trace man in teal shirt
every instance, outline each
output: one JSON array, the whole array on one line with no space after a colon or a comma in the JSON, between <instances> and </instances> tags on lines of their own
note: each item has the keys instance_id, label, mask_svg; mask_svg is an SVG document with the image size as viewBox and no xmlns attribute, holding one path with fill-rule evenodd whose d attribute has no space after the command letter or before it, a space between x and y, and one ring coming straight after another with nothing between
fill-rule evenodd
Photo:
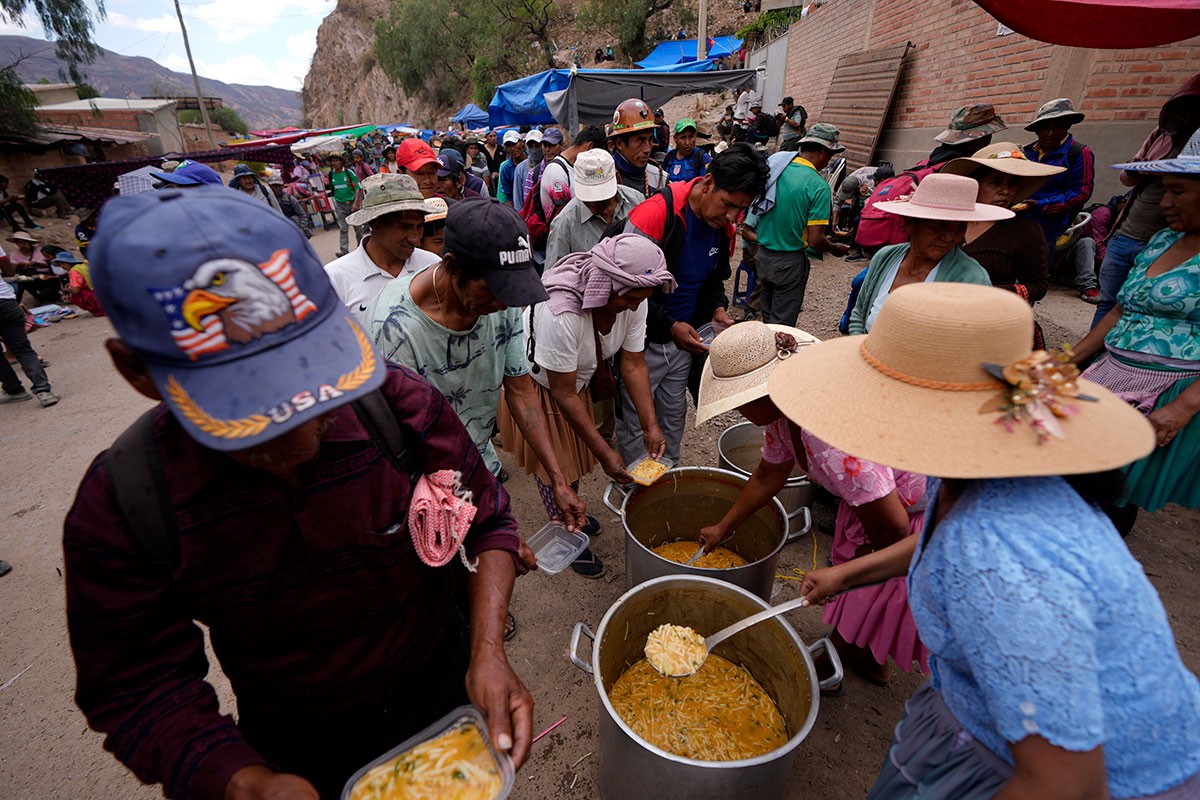
<instances>
[{"instance_id":1,"label":"man in teal shirt","mask_svg":"<svg viewBox=\"0 0 1200 800\"><path fill-rule=\"evenodd\" d=\"M339 229L339 249L336 257L341 257L349 253L349 225L346 219L352 211L359 184L354 172L345 168L345 160L342 154L334 153L329 156L330 167L329 182L333 196L335 216ZM355 226L356 241L362 237L359 227Z\"/></svg>"},{"instance_id":2,"label":"man in teal shirt","mask_svg":"<svg viewBox=\"0 0 1200 800\"><path fill-rule=\"evenodd\" d=\"M758 221L756 232L758 240L757 271L761 294L762 320L767 323L794 326L801 311L809 273L809 256L820 258L825 252L844 257L848 251L848 245L833 243L826 235L825 228L829 222L832 205L831 189L821 172L835 155L846 150L838 141L839 131L833 124L817 123L799 143L799 155L790 161L778 177L775 189L776 204Z\"/></svg>"}]
</instances>

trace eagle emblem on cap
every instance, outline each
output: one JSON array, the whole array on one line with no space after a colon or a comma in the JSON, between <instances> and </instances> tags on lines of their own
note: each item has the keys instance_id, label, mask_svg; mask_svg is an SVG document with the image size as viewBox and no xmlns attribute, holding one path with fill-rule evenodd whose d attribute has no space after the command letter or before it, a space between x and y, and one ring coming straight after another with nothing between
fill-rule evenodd
<instances>
[{"instance_id":1,"label":"eagle emblem on cap","mask_svg":"<svg viewBox=\"0 0 1200 800\"><path fill-rule=\"evenodd\" d=\"M201 264L189 279L180 285L163 289L151 289L152 296L160 303L170 319L172 339L193 362L203 355L228 349L231 345L244 344L300 321L318 309L299 289L291 267L289 250L282 249L274 252L268 261L258 264L235 258L214 259Z\"/></svg>"}]
</instances>

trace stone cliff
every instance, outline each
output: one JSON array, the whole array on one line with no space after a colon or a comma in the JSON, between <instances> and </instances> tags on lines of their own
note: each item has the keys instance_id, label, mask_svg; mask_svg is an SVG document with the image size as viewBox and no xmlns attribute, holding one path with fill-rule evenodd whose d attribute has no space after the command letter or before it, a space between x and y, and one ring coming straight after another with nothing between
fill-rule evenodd
<instances>
[{"instance_id":1,"label":"stone cliff","mask_svg":"<svg viewBox=\"0 0 1200 800\"><path fill-rule=\"evenodd\" d=\"M389 0L339 0L336 9L319 25L317 46L310 69L305 78L302 94L305 125L328 127L358 123L409 123L420 127L432 121L433 110L420 100L408 98L400 88L392 84L376 62L373 51L375 22L389 14Z\"/></svg>"}]
</instances>

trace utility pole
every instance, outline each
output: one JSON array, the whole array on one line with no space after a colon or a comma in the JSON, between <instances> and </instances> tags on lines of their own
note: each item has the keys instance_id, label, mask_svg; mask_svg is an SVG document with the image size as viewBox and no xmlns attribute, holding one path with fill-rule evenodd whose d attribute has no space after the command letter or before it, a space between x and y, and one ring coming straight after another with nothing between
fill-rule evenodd
<instances>
[{"instance_id":1,"label":"utility pole","mask_svg":"<svg viewBox=\"0 0 1200 800\"><path fill-rule=\"evenodd\" d=\"M697 42L697 60L705 60L707 52L707 0L699 0Z\"/></svg>"},{"instance_id":2,"label":"utility pole","mask_svg":"<svg viewBox=\"0 0 1200 800\"><path fill-rule=\"evenodd\" d=\"M188 36L181 9L179 0L173 0L180 24L186 53L188 59L200 112L205 125L212 150L218 149L212 129L206 105L202 94L189 43Z\"/></svg>"}]
</instances>

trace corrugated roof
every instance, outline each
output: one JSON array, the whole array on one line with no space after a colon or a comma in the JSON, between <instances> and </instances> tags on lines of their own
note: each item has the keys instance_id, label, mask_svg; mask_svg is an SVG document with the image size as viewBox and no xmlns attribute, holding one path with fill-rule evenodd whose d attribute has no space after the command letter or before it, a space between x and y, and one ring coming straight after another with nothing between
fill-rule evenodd
<instances>
[{"instance_id":1,"label":"corrugated roof","mask_svg":"<svg viewBox=\"0 0 1200 800\"><path fill-rule=\"evenodd\" d=\"M49 147L65 142L74 142L121 145L142 142L152 138L155 134L101 128L42 125L36 133L26 135L11 133L0 134L0 140L17 143Z\"/></svg>"},{"instance_id":2,"label":"corrugated roof","mask_svg":"<svg viewBox=\"0 0 1200 800\"><path fill-rule=\"evenodd\" d=\"M153 111L164 107L173 104L173 100L148 100L98 97L86 100L80 100L64 103L39 106L37 110L52 111L89 111L96 109L101 111L114 110L130 110Z\"/></svg>"},{"instance_id":3,"label":"corrugated roof","mask_svg":"<svg viewBox=\"0 0 1200 800\"><path fill-rule=\"evenodd\" d=\"M850 170L870 164L894 95L905 56L911 43L891 47L849 54L839 58L820 117L820 121L835 124L840 130L840 142L847 148L845 154Z\"/></svg>"}]
</instances>

